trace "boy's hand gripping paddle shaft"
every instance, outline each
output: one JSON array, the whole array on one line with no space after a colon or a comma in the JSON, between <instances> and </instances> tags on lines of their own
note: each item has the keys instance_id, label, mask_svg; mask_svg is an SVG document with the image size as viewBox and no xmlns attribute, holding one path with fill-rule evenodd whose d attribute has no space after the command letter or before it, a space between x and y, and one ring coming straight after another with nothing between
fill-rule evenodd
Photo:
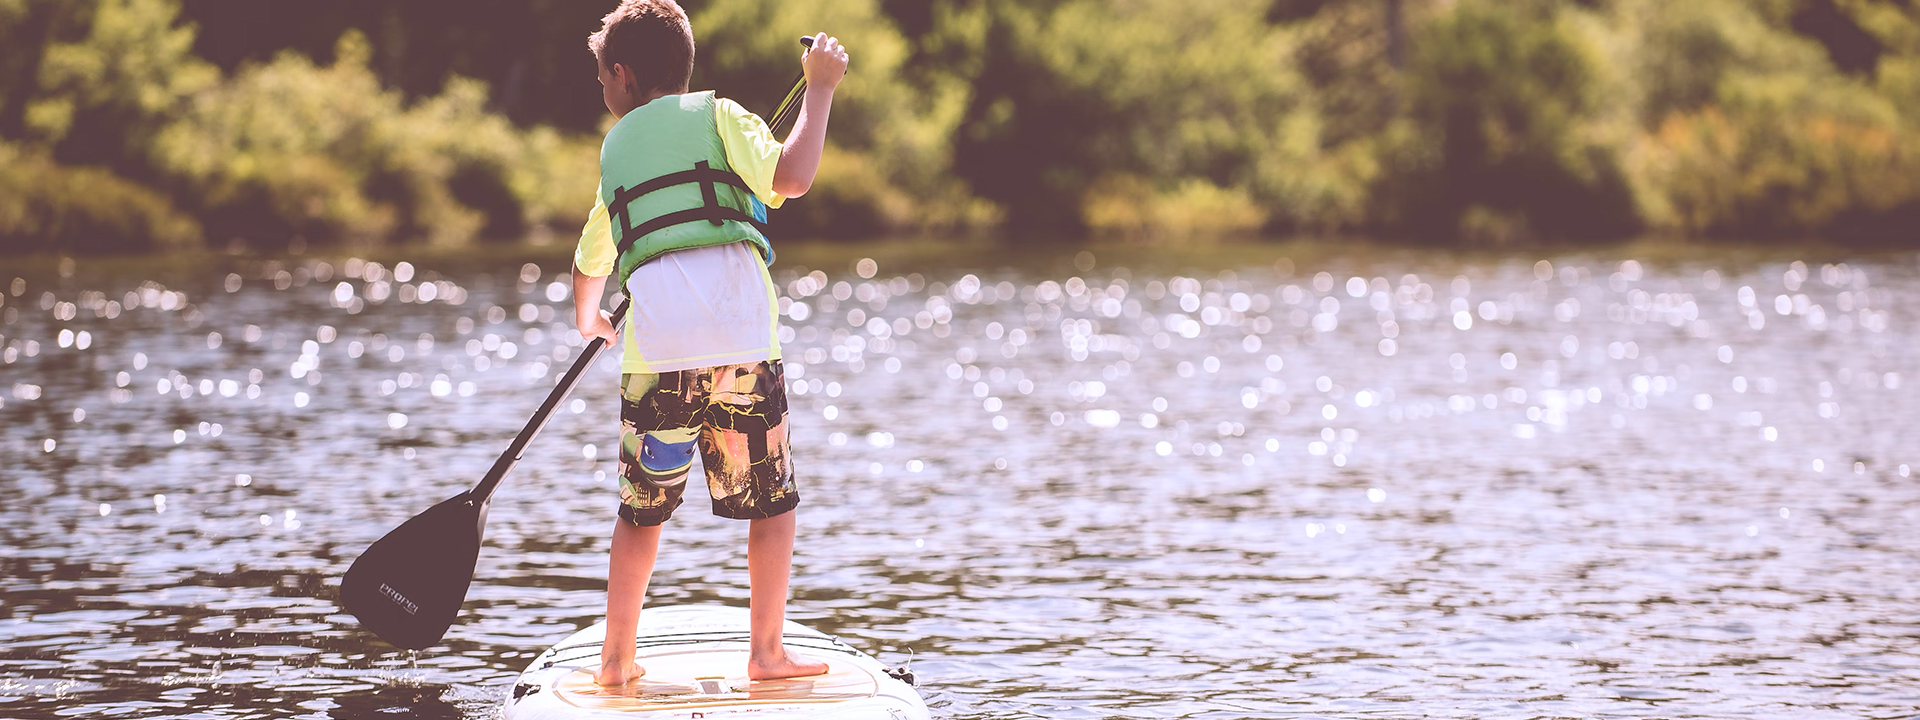
<instances>
[{"instance_id":1,"label":"boy's hand gripping paddle shaft","mask_svg":"<svg viewBox=\"0 0 1920 720\"><path fill-rule=\"evenodd\" d=\"M365 627L394 646L417 651L437 643L454 621L472 579L483 535L489 500L498 486L607 344L601 337L590 341L537 411L477 485L418 514L370 546L349 568L341 584L341 601L346 610L357 617ZM624 319L631 300L623 299L613 316Z\"/></svg>"}]
</instances>

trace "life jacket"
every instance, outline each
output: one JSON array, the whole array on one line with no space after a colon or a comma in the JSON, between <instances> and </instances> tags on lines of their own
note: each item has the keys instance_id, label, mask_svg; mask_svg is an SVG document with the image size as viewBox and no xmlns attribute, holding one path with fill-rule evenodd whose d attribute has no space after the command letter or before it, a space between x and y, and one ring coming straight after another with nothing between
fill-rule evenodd
<instances>
[{"instance_id":1,"label":"life jacket","mask_svg":"<svg viewBox=\"0 0 1920 720\"><path fill-rule=\"evenodd\" d=\"M766 208L731 168L717 127L715 93L707 91L661 97L629 112L608 132L602 146L600 196L607 209L618 251L617 270L623 290L633 270L660 255L677 250L726 244L744 240L751 242L770 266L774 255L766 236Z\"/></svg>"}]
</instances>

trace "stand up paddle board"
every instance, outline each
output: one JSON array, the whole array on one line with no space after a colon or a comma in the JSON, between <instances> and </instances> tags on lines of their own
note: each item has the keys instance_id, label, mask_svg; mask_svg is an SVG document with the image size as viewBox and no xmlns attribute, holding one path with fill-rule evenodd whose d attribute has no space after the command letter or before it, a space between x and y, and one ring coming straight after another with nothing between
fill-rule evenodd
<instances>
[{"instance_id":1,"label":"stand up paddle board","mask_svg":"<svg viewBox=\"0 0 1920 720\"><path fill-rule=\"evenodd\" d=\"M594 681L606 629L604 622L577 632L537 657L517 679L505 710L506 720L582 720L592 718L620 718L627 720L718 718L754 718L760 720L927 720L930 713L918 692L872 657L834 638L789 620L784 625L784 642L789 651L829 664L827 674L771 681L750 681L746 676L749 641L749 610L742 608L705 605L646 608L637 629L637 661L645 671L645 676L618 688L601 687Z\"/></svg>"}]
</instances>

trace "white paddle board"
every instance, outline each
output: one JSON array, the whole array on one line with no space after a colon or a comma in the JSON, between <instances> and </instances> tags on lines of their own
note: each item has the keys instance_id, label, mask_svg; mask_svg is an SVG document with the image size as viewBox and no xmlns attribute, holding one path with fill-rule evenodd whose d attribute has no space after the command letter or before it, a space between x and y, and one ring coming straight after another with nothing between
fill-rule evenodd
<instances>
[{"instance_id":1,"label":"white paddle board","mask_svg":"<svg viewBox=\"0 0 1920 720\"><path fill-rule=\"evenodd\" d=\"M821 675L770 681L750 681L746 676L749 641L749 611L744 608L705 605L646 608L637 629L637 660L646 674L622 687L601 687L594 681L606 628L603 622L579 631L538 656L517 679L504 713L507 720L580 720L590 718L654 719L751 718L762 720L927 720L930 712L914 687L892 676L878 660L834 638L791 621L785 623L784 642L789 652L827 663L830 671Z\"/></svg>"}]
</instances>

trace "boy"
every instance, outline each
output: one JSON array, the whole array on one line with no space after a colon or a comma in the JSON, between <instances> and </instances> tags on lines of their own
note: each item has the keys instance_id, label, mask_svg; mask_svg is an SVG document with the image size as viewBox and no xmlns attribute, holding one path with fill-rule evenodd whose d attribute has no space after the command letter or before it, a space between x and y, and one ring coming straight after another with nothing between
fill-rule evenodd
<instances>
[{"instance_id":1,"label":"boy","mask_svg":"<svg viewBox=\"0 0 1920 720\"><path fill-rule=\"evenodd\" d=\"M596 680L603 686L621 686L645 673L635 662L635 631L657 552L661 526L680 503L697 442L716 515L751 520L748 543L751 607L749 679L766 680L824 673L826 664L786 653L782 638L798 498L789 455L775 288L766 267L772 255L761 227L765 209L806 193L818 169L832 96L849 62L837 39L820 34L802 60L808 89L787 142L779 144L761 119L711 92L688 93L695 48L688 19L673 0L623 0L590 39L607 108L619 119L602 144L600 196L580 239L573 276L577 324L583 336L621 342L609 316L600 311L606 279L615 273L632 302L622 361L621 506L612 541L605 644Z\"/></svg>"}]
</instances>

